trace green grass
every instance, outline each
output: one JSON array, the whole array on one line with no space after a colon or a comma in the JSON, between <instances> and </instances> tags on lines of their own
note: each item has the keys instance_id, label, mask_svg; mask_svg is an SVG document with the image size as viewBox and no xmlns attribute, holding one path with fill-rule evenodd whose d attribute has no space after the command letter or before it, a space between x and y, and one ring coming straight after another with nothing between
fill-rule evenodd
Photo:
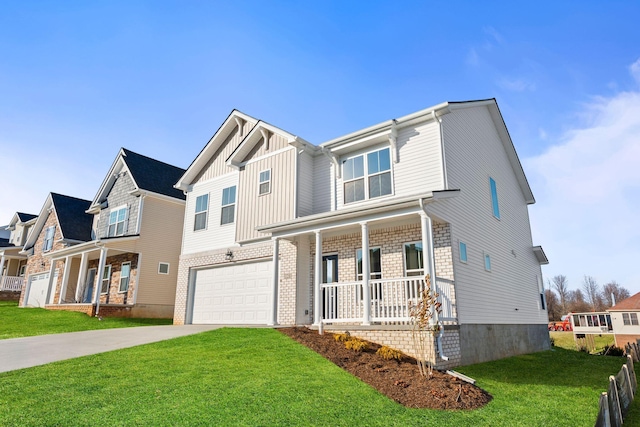
<instances>
[{"instance_id":1,"label":"green grass","mask_svg":"<svg viewBox=\"0 0 640 427\"><path fill-rule=\"evenodd\" d=\"M574 338L573 332L549 332L550 336L554 341L555 346L570 350L577 350ZM614 338L613 334L604 334L602 335L596 335L594 338L595 345L595 349L592 353L600 353L605 346L614 344Z\"/></svg>"},{"instance_id":2,"label":"green grass","mask_svg":"<svg viewBox=\"0 0 640 427\"><path fill-rule=\"evenodd\" d=\"M0 306L0 339L4 339L40 335L88 330L118 328L137 326L156 325L165 325L173 323L168 319L138 319L116 318L104 318L101 322L99 319L90 317L82 313L41 309L43 308L19 308L16 302L1 301Z\"/></svg>"},{"instance_id":3,"label":"green grass","mask_svg":"<svg viewBox=\"0 0 640 427\"><path fill-rule=\"evenodd\" d=\"M17 371L0 374L0 426L78 425L240 425L415 426L560 426L593 425L596 418L598 397L606 388L609 375L618 371L625 359L597 356L560 349L459 368L459 371L475 378L478 384L495 397L485 408L473 411L440 411L406 408L392 401L315 353L272 329L221 329L201 334Z\"/></svg>"}]
</instances>

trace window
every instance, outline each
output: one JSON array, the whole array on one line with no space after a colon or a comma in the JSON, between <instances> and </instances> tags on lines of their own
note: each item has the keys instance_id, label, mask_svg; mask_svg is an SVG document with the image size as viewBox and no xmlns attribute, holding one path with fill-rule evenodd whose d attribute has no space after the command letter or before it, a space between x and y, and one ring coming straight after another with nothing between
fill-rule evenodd
<instances>
[{"instance_id":1,"label":"window","mask_svg":"<svg viewBox=\"0 0 640 427\"><path fill-rule=\"evenodd\" d=\"M124 207L116 208L112 209L109 216L108 230L107 237L122 236L126 230L127 208L125 205Z\"/></svg>"},{"instance_id":2,"label":"window","mask_svg":"<svg viewBox=\"0 0 640 427\"><path fill-rule=\"evenodd\" d=\"M51 226L46 229L44 238L43 247L43 252L49 251L52 249L55 232L55 226Z\"/></svg>"},{"instance_id":3,"label":"window","mask_svg":"<svg viewBox=\"0 0 640 427\"><path fill-rule=\"evenodd\" d=\"M107 292L108 294L111 275L111 265L106 265L104 268L101 283L101 294L106 294Z\"/></svg>"},{"instance_id":4,"label":"window","mask_svg":"<svg viewBox=\"0 0 640 427\"><path fill-rule=\"evenodd\" d=\"M19 272L19 276L22 277L25 275L26 268L26 264L21 266Z\"/></svg>"},{"instance_id":5,"label":"window","mask_svg":"<svg viewBox=\"0 0 640 427\"><path fill-rule=\"evenodd\" d=\"M127 292L129 287L130 275L131 264L130 262L122 263L120 277L119 292Z\"/></svg>"},{"instance_id":6,"label":"window","mask_svg":"<svg viewBox=\"0 0 640 427\"><path fill-rule=\"evenodd\" d=\"M407 277L412 276L424 276L423 255L423 250L421 241L416 243L405 243L404 246L405 273Z\"/></svg>"},{"instance_id":7,"label":"window","mask_svg":"<svg viewBox=\"0 0 640 427\"><path fill-rule=\"evenodd\" d=\"M267 194L271 192L271 169L263 171L259 173L259 195Z\"/></svg>"},{"instance_id":8,"label":"window","mask_svg":"<svg viewBox=\"0 0 640 427\"><path fill-rule=\"evenodd\" d=\"M484 262L485 270L487 271L491 271L491 262L490 255L485 253L484 256Z\"/></svg>"},{"instance_id":9,"label":"window","mask_svg":"<svg viewBox=\"0 0 640 427\"><path fill-rule=\"evenodd\" d=\"M158 274L169 274L169 270L170 264L168 263L160 262L158 268Z\"/></svg>"},{"instance_id":10,"label":"window","mask_svg":"<svg viewBox=\"0 0 640 427\"><path fill-rule=\"evenodd\" d=\"M208 194L204 194L196 198L196 202L194 222L194 231L206 229L207 225L207 217L209 201L208 200Z\"/></svg>"},{"instance_id":11,"label":"window","mask_svg":"<svg viewBox=\"0 0 640 427\"><path fill-rule=\"evenodd\" d=\"M498 200L497 190L496 183L494 179L490 177L489 179L490 185L491 195L493 214L497 219L500 219L500 214Z\"/></svg>"},{"instance_id":12,"label":"window","mask_svg":"<svg viewBox=\"0 0 640 427\"><path fill-rule=\"evenodd\" d=\"M221 224L222 225L234 222L235 216L236 189L236 186L234 186L223 189L222 201Z\"/></svg>"},{"instance_id":13,"label":"window","mask_svg":"<svg viewBox=\"0 0 640 427\"><path fill-rule=\"evenodd\" d=\"M380 248L370 248L370 255L369 260L370 266L369 270L370 272L370 279L381 279L381 252ZM363 280L362 267L362 249L356 249L357 271L357 280Z\"/></svg>"},{"instance_id":14,"label":"window","mask_svg":"<svg viewBox=\"0 0 640 427\"><path fill-rule=\"evenodd\" d=\"M459 242L459 257L461 262L466 263L467 263L467 248L466 243L462 242Z\"/></svg>"},{"instance_id":15,"label":"window","mask_svg":"<svg viewBox=\"0 0 640 427\"><path fill-rule=\"evenodd\" d=\"M349 203L391 194L391 171L390 152L388 147L384 149L375 151L350 158L343 161L344 203Z\"/></svg>"},{"instance_id":16,"label":"window","mask_svg":"<svg viewBox=\"0 0 640 427\"><path fill-rule=\"evenodd\" d=\"M623 324L626 325L631 325L630 319L629 317L629 313L622 313L623 320Z\"/></svg>"}]
</instances>

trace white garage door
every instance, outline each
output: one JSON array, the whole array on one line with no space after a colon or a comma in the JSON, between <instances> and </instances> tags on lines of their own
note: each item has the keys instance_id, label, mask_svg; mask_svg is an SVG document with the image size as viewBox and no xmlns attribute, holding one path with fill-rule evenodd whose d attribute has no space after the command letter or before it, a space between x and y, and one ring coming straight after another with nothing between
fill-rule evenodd
<instances>
[{"instance_id":1,"label":"white garage door","mask_svg":"<svg viewBox=\"0 0 640 427\"><path fill-rule=\"evenodd\" d=\"M46 302L47 291L49 283L49 272L46 273L36 274L29 277L30 282L26 305L34 307L44 307Z\"/></svg>"},{"instance_id":2,"label":"white garage door","mask_svg":"<svg viewBox=\"0 0 640 427\"><path fill-rule=\"evenodd\" d=\"M193 303L192 324L267 324L270 318L271 310L271 289L272 261L264 261L263 262L247 263L201 270L196 271Z\"/></svg>"}]
</instances>

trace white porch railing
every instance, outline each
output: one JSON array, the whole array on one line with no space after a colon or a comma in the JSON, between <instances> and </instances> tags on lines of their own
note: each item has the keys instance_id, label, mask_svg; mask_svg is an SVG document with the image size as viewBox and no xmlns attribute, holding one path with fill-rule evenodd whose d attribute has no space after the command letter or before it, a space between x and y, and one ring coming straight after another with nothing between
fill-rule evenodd
<instances>
[{"instance_id":1,"label":"white porch railing","mask_svg":"<svg viewBox=\"0 0 640 427\"><path fill-rule=\"evenodd\" d=\"M421 291L424 287L424 279L420 276L389 279L370 279L371 311L371 322L410 322L409 308L411 303L415 303ZM322 322L327 323L345 323L362 322L364 314L363 307L362 282L354 282L322 284ZM457 318L453 301L454 291L454 282L448 279L436 278L436 290L439 295L438 300L443 307L439 319L445 322L455 322Z\"/></svg>"},{"instance_id":2,"label":"white porch railing","mask_svg":"<svg viewBox=\"0 0 640 427\"><path fill-rule=\"evenodd\" d=\"M23 283L23 277L9 276L5 276L0 279L0 291L21 291Z\"/></svg>"}]
</instances>

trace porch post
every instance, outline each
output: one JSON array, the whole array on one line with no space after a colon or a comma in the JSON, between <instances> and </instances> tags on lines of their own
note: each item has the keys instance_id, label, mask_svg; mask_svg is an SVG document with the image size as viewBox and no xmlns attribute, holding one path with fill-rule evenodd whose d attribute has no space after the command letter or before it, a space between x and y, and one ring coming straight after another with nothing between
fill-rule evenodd
<instances>
[{"instance_id":1,"label":"porch post","mask_svg":"<svg viewBox=\"0 0 640 427\"><path fill-rule=\"evenodd\" d=\"M0 291L3 287L4 283L3 284L4 278L5 275L4 275L3 271L5 263L5 258L4 253L0 258Z\"/></svg>"},{"instance_id":2,"label":"porch post","mask_svg":"<svg viewBox=\"0 0 640 427\"><path fill-rule=\"evenodd\" d=\"M54 279L55 267L57 260L51 259L50 264L49 279L46 298L45 297L44 305L48 304L50 300L51 297L52 299L52 287Z\"/></svg>"},{"instance_id":3,"label":"porch post","mask_svg":"<svg viewBox=\"0 0 640 427\"><path fill-rule=\"evenodd\" d=\"M362 273L363 281L362 279L363 299L363 325L370 325L371 313L371 306L370 283L369 285L370 277L369 243L368 232L368 225L365 221L361 223L362 247Z\"/></svg>"},{"instance_id":4,"label":"porch post","mask_svg":"<svg viewBox=\"0 0 640 427\"><path fill-rule=\"evenodd\" d=\"M64 266L62 282L59 296L58 300L58 304L61 304L63 300L63 296L67 293L66 292L68 285L70 271L71 265L71 258L72 257L69 256L65 257L65 266Z\"/></svg>"},{"instance_id":5,"label":"porch post","mask_svg":"<svg viewBox=\"0 0 640 427\"><path fill-rule=\"evenodd\" d=\"M320 230L315 230L315 253L314 276L314 325L320 325L321 320L322 300L321 286L322 262L322 235Z\"/></svg>"},{"instance_id":6,"label":"porch post","mask_svg":"<svg viewBox=\"0 0 640 427\"><path fill-rule=\"evenodd\" d=\"M106 262L107 254L107 248L103 247L100 250L100 256L95 287L94 303L96 304L96 310L95 315L97 316L99 312L101 287L103 275L104 275L104 270Z\"/></svg>"},{"instance_id":7,"label":"porch post","mask_svg":"<svg viewBox=\"0 0 640 427\"><path fill-rule=\"evenodd\" d=\"M82 292L86 283L87 272L88 256L88 252L83 252L81 255L81 261L79 269L79 273L77 282L75 300L78 302L83 302L84 292Z\"/></svg>"},{"instance_id":8,"label":"porch post","mask_svg":"<svg viewBox=\"0 0 640 427\"><path fill-rule=\"evenodd\" d=\"M432 230L433 223L431 218L425 213L421 212L421 228L423 251L423 266L426 272L430 275L432 290L437 291L436 275L433 237L433 228ZM437 322L435 309L432 306L432 322Z\"/></svg>"},{"instance_id":9,"label":"porch post","mask_svg":"<svg viewBox=\"0 0 640 427\"><path fill-rule=\"evenodd\" d=\"M272 238L273 242L273 258L272 289L272 313L271 320L269 323L270 326L277 325L278 302L279 280L279 238Z\"/></svg>"}]
</instances>

